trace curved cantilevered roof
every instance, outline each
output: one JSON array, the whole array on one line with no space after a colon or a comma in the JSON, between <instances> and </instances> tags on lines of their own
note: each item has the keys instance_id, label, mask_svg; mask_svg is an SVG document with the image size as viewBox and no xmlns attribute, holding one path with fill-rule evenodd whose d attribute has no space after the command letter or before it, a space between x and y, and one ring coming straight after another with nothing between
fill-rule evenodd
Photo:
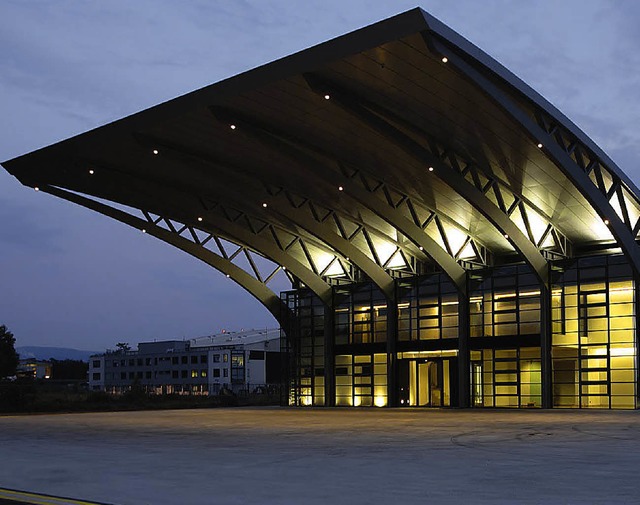
<instances>
[{"instance_id":1,"label":"curved cantilevered roof","mask_svg":"<svg viewBox=\"0 0 640 505\"><path fill-rule=\"evenodd\" d=\"M332 284L371 279L390 300L394 297L393 278L441 269L463 293L467 270L514 261L528 262L543 284L548 282L549 262L591 250L617 248L625 253L636 272L640 274L640 250L636 242L640 227L640 192L625 174L582 132L547 101L494 60L421 9L415 9L2 164L24 184L87 207L145 231L201 259L241 284L279 318L281 300L269 287L270 278L283 271L295 285L308 287L330 305Z\"/></svg>"}]
</instances>

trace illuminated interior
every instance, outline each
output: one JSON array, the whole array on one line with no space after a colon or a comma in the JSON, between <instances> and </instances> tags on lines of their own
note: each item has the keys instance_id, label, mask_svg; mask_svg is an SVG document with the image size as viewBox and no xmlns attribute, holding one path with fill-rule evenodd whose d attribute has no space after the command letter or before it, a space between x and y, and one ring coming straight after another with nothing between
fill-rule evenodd
<instances>
[{"instance_id":1,"label":"illuminated interior","mask_svg":"<svg viewBox=\"0 0 640 505\"><path fill-rule=\"evenodd\" d=\"M379 291L367 283L351 288L340 286L334 290L336 303L333 314L333 340L326 341L326 324L323 305L308 291L300 290L282 294L295 314L296 338L287 338L290 358L289 404L303 406L334 404L340 407L381 407L389 405L392 396L398 407L458 407L461 376L469 383L469 405L475 408L539 408L543 406L542 296L538 282L525 265L513 265L477 272L469 297L469 369L462 374L459 368L461 353L458 336L461 329L460 301L449 280L440 274L397 280L397 328L391 352L388 339L387 306ZM636 357L635 286L624 258L619 255L586 258L559 264L549 298L551 334L551 373L553 406L563 408L635 408L637 369Z\"/></svg>"}]
</instances>

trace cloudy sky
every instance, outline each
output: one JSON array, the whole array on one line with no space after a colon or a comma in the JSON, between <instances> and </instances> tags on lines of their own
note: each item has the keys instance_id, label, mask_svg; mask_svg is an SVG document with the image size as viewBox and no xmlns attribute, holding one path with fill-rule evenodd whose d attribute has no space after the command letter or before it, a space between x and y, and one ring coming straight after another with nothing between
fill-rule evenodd
<instances>
[{"instance_id":1,"label":"cloudy sky","mask_svg":"<svg viewBox=\"0 0 640 505\"><path fill-rule=\"evenodd\" d=\"M519 0L386 0L188 0L84 1L54 0L0 0L0 160L6 160L60 140L419 5L453 28L520 76L573 120L640 185L640 3L630 0L545 0L524 2ZM193 337L228 329L275 326L275 322L253 298L217 272L178 250L90 211L25 188L0 169L0 324L7 324L21 345L50 345L100 350L123 341Z\"/></svg>"}]
</instances>

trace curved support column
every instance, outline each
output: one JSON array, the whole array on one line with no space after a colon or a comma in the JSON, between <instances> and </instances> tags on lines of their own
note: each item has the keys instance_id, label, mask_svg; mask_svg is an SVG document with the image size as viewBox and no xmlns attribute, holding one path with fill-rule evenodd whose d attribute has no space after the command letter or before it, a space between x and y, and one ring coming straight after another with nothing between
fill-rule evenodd
<instances>
[{"instance_id":1,"label":"curved support column","mask_svg":"<svg viewBox=\"0 0 640 505\"><path fill-rule=\"evenodd\" d=\"M602 220L608 222L610 231L630 262L636 274L640 274L640 248L636 243L634 235L617 213L605 195L591 181L586 171L581 169L566 151L550 138L548 133L540 126L497 86L455 52L450 50L442 43L434 38L432 42L434 50L442 54L446 54L450 65L461 73L478 87L511 118L530 135L531 140L534 145L541 143L545 153L563 173L576 187L596 211Z\"/></svg>"},{"instance_id":2,"label":"curved support column","mask_svg":"<svg viewBox=\"0 0 640 505\"><path fill-rule=\"evenodd\" d=\"M525 236L511 219L479 190L470 184L459 174L447 167L445 163L385 119L379 114L374 114L370 109L383 110L377 103L368 107L365 99L339 86L313 74L304 74L307 82L312 90L319 95L329 94L331 98L328 102L337 107L361 123L383 135L388 141L423 165L432 167L434 171L425 172L430 176L437 177L474 207L494 225L522 256L543 283L548 283L547 262L535 245Z\"/></svg>"},{"instance_id":3,"label":"curved support column","mask_svg":"<svg viewBox=\"0 0 640 505\"><path fill-rule=\"evenodd\" d=\"M341 193L352 198L402 233L421 249L429 258L437 264L460 290L467 289L464 282L465 270L421 228L401 214L398 210L384 204L384 202L373 195L355 186L351 186ZM318 168L314 170L310 170L306 177L313 177L317 183L323 185L329 190L336 191L337 187L335 173L330 171L315 158L301 149L294 148L284 140L282 136L259 125L254 125L252 120L230 111L217 107L213 112L221 121L232 122L239 125L240 131L285 154L297 161ZM298 175L291 173L290 178L291 182L295 185ZM304 185L306 181L298 180L298 185ZM520 233L518 229L514 226L515 230Z\"/></svg>"},{"instance_id":4,"label":"curved support column","mask_svg":"<svg viewBox=\"0 0 640 505\"><path fill-rule=\"evenodd\" d=\"M74 193L52 186L46 186L40 187L41 191L77 204L145 232L197 258L225 274L242 287L267 308L281 326L284 315L288 309L282 302L279 297L265 285L231 262L212 252L174 233L122 211Z\"/></svg>"},{"instance_id":5,"label":"curved support column","mask_svg":"<svg viewBox=\"0 0 640 505\"><path fill-rule=\"evenodd\" d=\"M320 242L327 245L361 269L381 291L387 299L393 299L395 295L393 279L385 270L347 240L334 232L320 222L309 218L307 214L292 207L283 194L264 198L269 201L268 207L263 209L265 216L275 214L279 220L303 229L314 237ZM253 194L259 194L265 191L264 186L255 180L219 163L213 163L199 158L200 162L215 166L216 170L224 174L216 185L211 185L211 178L203 176L195 170L191 169L191 180L201 188L206 188L208 195L218 199L222 202L228 202L248 213L250 212L246 204L246 195L239 194L233 187L241 187L250 189ZM182 153L174 146L169 146L164 149L165 156L171 156L173 151L175 157L180 157ZM181 171L190 170L188 164L178 160Z\"/></svg>"}]
</instances>

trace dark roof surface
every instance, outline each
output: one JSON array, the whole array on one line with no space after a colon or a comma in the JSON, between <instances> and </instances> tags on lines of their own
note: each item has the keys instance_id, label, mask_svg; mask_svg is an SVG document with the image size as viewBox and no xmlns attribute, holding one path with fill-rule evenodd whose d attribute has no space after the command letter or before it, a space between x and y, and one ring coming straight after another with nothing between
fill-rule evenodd
<instances>
[{"instance_id":1,"label":"dark roof surface","mask_svg":"<svg viewBox=\"0 0 640 505\"><path fill-rule=\"evenodd\" d=\"M585 134L529 87L494 60L421 9L415 9L191 93L59 143L3 163L4 167L24 184L85 205L147 231L203 259L203 248L215 253L208 260L253 292L266 282L249 260L248 270L259 283L253 286L228 264L235 259L219 248L228 241L285 267L289 276L326 296L328 283L370 278L391 297L390 278L439 268L462 288L465 269L520 259L529 263L542 281L547 282L548 261L604 246L620 246L636 269L640 264L635 240L640 229L640 207L637 188ZM141 221L84 199L92 196L144 211ZM177 237L180 233L194 244L189 247Z\"/></svg>"}]
</instances>

